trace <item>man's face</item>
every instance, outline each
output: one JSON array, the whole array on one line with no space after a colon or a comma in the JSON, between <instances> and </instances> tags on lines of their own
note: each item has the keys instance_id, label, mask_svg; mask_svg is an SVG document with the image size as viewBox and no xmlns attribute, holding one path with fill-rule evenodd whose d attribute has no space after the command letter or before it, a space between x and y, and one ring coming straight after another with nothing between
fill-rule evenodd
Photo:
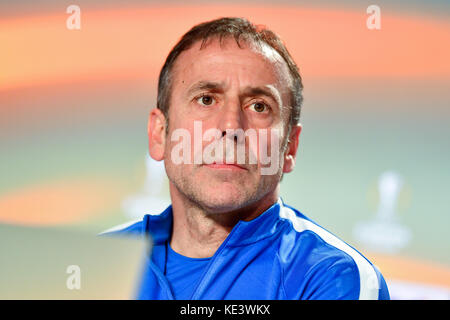
<instances>
[{"instance_id":1,"label":"man's face","mask_svg":"<svg viewBox=\"0 0 450 320\"><path fill-rule=\"evenodd\" d=\"M164 146L164 158L167 174L171 183L180 193L210 212L223 212L237 210L257 202L272 193L277 189L283 169L283 148L285 144L290 107L290 94L289 85L291 80L286 64L273 49L256 50L244 43L240 49L233 39L226 40L220 45L219 41L213 40L200 50L200 41L179 55L172 71L172 86L169 111L169 127ZM181 143L180 136L173 135L181 130L190 136L188 153L184 150L179 152ZM226 132L239 129L248 134L244 139L242 135L238 139ZM238 145L245 146L245 161L238 160ZM223 146L223 157L211 146L212 142L221 143L214 146ZM205 140L204 135L209 130L221 134ZM272 164L262 161L262 152L270 157ZM277 166L263 174L261 169L273 166L273 162ZM233 159L227 158L231 148L235 154ZM250 140L251 133L256 133L257 140ZM206 154L213 155L213 160L204 159ZM261 134L264 130L267 138L263 141ZM180 155L185 157L180 165ZM249 160L253 156L256 161Z\"/></svg>"}]
</instances>

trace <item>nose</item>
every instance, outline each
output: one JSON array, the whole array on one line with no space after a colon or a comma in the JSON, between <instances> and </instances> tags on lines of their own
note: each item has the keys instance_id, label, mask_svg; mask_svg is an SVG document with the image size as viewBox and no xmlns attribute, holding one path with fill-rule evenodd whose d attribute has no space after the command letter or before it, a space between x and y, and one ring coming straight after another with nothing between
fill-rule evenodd
<instances>
[{"instance_id":1,"label":"nose","mask_svg":"<svg viewBox=\"0 0 450 320\"><path fill-rule=\"evenodd\" d=\"M219 129L222 133L222 137L229 139L233 139L237 142L240 142L241 135L237 134L239 129L243 130L243 121L244 119L239 100L237 98L236 100L230 101L224 105L221 113L219 117Z\"/></svg>"}]
</instances>

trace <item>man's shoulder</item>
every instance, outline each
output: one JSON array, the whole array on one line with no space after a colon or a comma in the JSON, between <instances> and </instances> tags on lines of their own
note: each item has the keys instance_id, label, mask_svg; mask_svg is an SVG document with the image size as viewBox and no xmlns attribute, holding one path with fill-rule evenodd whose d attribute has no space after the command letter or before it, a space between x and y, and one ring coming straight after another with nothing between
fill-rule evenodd
<instances>
[{"instance_id":1,"label":"man's shoulder","mask_svg":"<svg viewBox=\"0 0 450 320\"><path fill-rule=\"evenodd\" d=\"M100 236L141 236L145 234L145 227L144 229L146 217L144 216L143 218L139 219L132 220L122 224L117 225L106 230L98 234Z\"/></svg>"},{"instance_id":2,"label":"man's shoulder","mask_svg":"<svg viewBox=\"0 0 450 320\"><path fill-rule=\"evenodd\" d=\"M382 292L377 292L386 285L380 272L370 261L354 248L292 207L284 205L280 212L280 217L288 222L289 226L285 231L291 241L282 242L279 253L283 267L286 268L285 273L295 276L299 272L311 277L312 282L318 283L341 282L335 284L341 287L347 287L349 291L360 293L356 298L365 299L376 299L380 297ZM296 279L288 279L287 283L296 284Z\"/></svg>"},{"instance_id":3,"label":"man's shoulder","mask_svg":"<svg viewBox=\"0 0 450 320\"><path fill-rule=\"evenodd\" d=\"M280 218L288 223L289 227L285 229L285 232L290 234L293 239L295 239L295 245L291 249L301 250L303 254L312 254L316 255L318 260L333 263L334 260L345 261L349 263L353 263L357 260L363 259L367 261L361 253L322 226L312 220L296 209L287 205L283 205L280 212Z\"/></svg>"},{"instance_id":4,"label":"man's shoulder","mask_svg":"<svg viewBox=\"0 0 450 320\"><path fill-rule=\"evenodd\" d=\"M161 243L167 240L170 236L172 224L172 207L170 204L163 212L155 214L146 214L140 219L130 221L111 228L100 233L99 235L116 236L151 237L154 243Z\"/></svg>"}]
</instances>

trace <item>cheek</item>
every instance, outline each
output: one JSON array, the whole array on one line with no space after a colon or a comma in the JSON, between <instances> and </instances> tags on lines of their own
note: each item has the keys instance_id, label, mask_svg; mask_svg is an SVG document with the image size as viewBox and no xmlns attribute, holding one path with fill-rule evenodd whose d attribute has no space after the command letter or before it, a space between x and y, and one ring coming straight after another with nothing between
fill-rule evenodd
<instances>
[{"instance_id":1,"label":"cheek","mask_svg":"<svg viewBox=\"0 0 450 320\"><path fill-rule=\"evenodd\" d=\"M279 161L282 157L282 148L283 138L281 134L281 130L277 129L261 129L257 131L256 138L254 137L249 138L249 149L251 153L255 155L259 164L264 165L271 165L272 161Z\"/></svg>"},{"instance_id":2,"label":"cheek","mask_svg":"<svg viewBox=\"0 0 450 320\"><path fill-rule=\"evenodd\" d=\"M176 116L171 116L173 117L169 117L168 132L166 136L165 143L164 158L166 162L169 162L175 165L187 164L192 163L192 159L193 141L194 133L193 124L180 118Z\"/></svg>"},{"instance_id":3,"label":"cheek","mask_svg":"<svg viewBox=\"0 0 450 320\"><path fill-rule=\"evenodd\" d=\"M176 129L170 131L166 139L165 153L166 157L171 157L172 162L180 164L179 157L183 157L182 164L201 164L207 147L215 149L216 141L222 137L221 132L213 125L207 121L193 120L176 123ZM175 157L178 159L173 159Z\"/></svg>"}]
</instances>

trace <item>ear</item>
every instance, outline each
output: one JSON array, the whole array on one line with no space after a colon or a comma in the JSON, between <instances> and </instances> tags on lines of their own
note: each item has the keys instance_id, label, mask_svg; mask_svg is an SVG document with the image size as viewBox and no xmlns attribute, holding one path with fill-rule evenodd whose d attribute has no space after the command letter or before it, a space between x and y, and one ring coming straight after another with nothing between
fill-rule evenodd
<instances>
[{"instance_id":1,"label":"ear","mask_svg":"<svg viewBox=\"0 0 450 320\"><path fill-rule=\"evenodd\" d=\"M165 142L166 132L166 120L164 115L159 108L155 108L150 111L148 122L148 132L149 152L150 156L155 160L160 161L164 159Z\"/></svg>"},{"instance_id":2,"label":"ear","mask_svg":"<svg viewBox=\"0 0 450 320\"><path fill-rule=\"evenodd\" d=\"M296 155L299 143L299 140L300 134L302 130L302 126L301 124L297 124L292 126L286 151L284 155L284 158L283 173L288 173L292 171L294 169L295 165Z\"/></svg>"}]
</instances>

